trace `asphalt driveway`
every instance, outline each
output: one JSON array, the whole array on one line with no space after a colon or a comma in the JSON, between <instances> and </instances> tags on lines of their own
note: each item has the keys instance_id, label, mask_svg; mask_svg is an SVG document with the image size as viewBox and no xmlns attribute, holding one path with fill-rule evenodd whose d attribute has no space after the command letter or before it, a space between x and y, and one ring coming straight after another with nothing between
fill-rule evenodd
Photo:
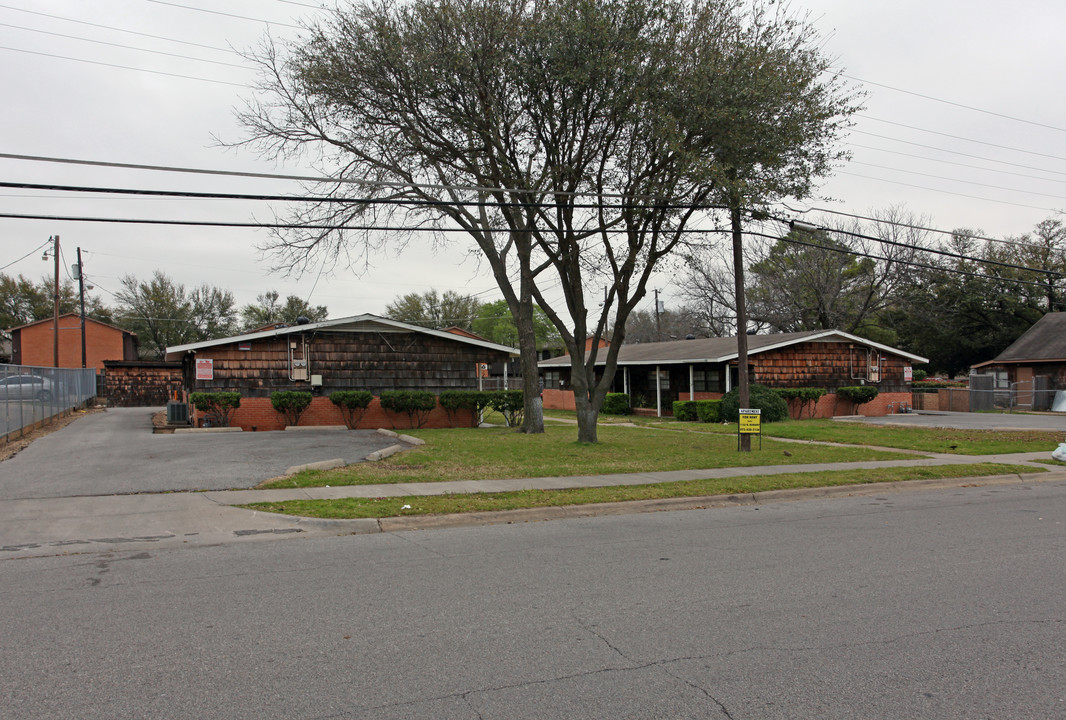
<instances>
[{"instance_id":1,"label":"asphalt driveway","mask_svg":"<svg viewBox=\"0 0 1066 720\"><path fill-rule=\"evenodd\" d=\"M349 463L361 461L370 453L395 444L396 440L369 430L312 429L296 431L165 434L152 434L151 416L162 408L115 408L85 416L53 433L38 439L12 458L0 463L0 499L47 498L157 492L249 488L268 478L282 475L291 466L339 458Z\"/></svg>"},{"instance_id":2,"label":"asphalt driveway","mask_svg":"<svg viewBox=\"0 0 1066 720\"><path fill-rule=\"evenodd\" d=\"M923 411L916 413L894 414L881 417L859 418L850 418L846 420L874 424L892 424L919 427L930 427L968 429L1066 431L1066 414L980 413L958 412L934 412Z\"/></svg>"}]
</instances>

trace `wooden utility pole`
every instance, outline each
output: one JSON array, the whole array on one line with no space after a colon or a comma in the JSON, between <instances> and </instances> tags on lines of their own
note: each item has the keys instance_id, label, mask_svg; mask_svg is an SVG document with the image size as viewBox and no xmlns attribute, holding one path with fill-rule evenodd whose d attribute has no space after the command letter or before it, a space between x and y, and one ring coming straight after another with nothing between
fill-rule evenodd
<instances>
[{"instance_id":1,"label":"wooden utility pole","mask_svg":"<svg viewBox=\"0 0 1066 720\"><path fill-rule=\"evenodd\" d=\"M53 335L54 367L59 368L59 316L60 294L60 236L56 235L51 238L53 242L54 268L54 301L53 324Z\"/></svg>"},{"instance_id":2,"label":"wooden utility pole","mask_svg":"<svg viewBox=\"0 0 1066 720\"><path fill-rule=\"evenodd\" d=\"M83 265L80 246L77 249L77 261L79 288L80 304L81 353L81 366L83 369L87 366L85 310L85 290Z\"/></svg>"},{"instance_id":3,"label":"wooden utility pole","mask_svg":"<svg viewBox=\"0 0 1066 720\"><path fill-rule=\"evenodd\" d=\"M742 241L743 229L739 202L733 203L730 211L735 287L736 310L737 318L738 400L740 409L750 408L749 401L747 326L744 280L744 271ZM751 452L751 435L741 433L740 438L740 452Z\"/></svg>"}]
</instances>

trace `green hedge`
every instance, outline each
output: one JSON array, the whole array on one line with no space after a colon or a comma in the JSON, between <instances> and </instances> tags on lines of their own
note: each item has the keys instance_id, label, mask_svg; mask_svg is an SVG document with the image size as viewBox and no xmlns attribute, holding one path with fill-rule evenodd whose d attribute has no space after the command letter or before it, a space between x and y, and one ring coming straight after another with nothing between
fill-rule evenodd
<instances>
[{"instance_id":1,"label":"green hedge","mask_svg":"<svg viewBox=\"0 0 1066 720\"><path fill-rule=\"evenodd\" d=\"M380 405L384 410L394 413L403 413L407 415L412 428L418 428L422 427L437 404L437 396L428 391L383 391L380 396L379 401ZM392 425L395 429L395 421Z\"/></svg>"},{"instance_id":2,"label":"green hedge","mask_svg":"<svg viewBox=\"0 0 1066 720\"><path fill-rule=\"evenodd\" d=\"M345 390L332 392L329 397L332 403L340 408L346 425L350 429L355 429L372 401L373 397L371 391L359 390Z\"/></svg>"},{"instance_id":3,"label":"green hedge","mask_svg":"<svg viewBox=\"0 0 1066 720\"><path fill-rule=\"evenodd\" d=\"M714 423L721 422L722 418L721 411L722 403L722 399L708 399L704 400L695 401L697 416L700 422L709 423Z\"/></svg>"},{"instance_id":4,"label":"green hedge","mask_svg":"<svg viewBox=\"0 0 1066 720\"><path fill-rule=\"evenodd\" d=\"M522 423L524 416L524 394L522 390L490 391L488 407L502 414L508 427L516 427Z\"/></svg>"},{"instance_id":5,"label":"green hedge","mask_svg":"<svg viewBox=\"0 0 1066 720\"><path fill-rule=\"evenodd\" d=\"M455 426L455 415L458 410L470 410L472 415L472 426L476 427L478 423L483 409L489 406L491 398L491 393L486 391L470 390L442 391L438 398L440 405L447 413L451 424Z\"/></svg>"},{"instance_id":6,"label":"green hedge","mask_svg":"<svg viewBox=\"0 0 1066 720\"><path fill-rule=\"evenodd\" d=\"M697 405L697 401L674 401L672 407L674 417L677 421L690 422L698 421Z\"/></svg>"},{"instance_id":7,"label":"green hedge","mask_svg":"<svg viewBox=\"0 0 1066 720\"><path fill-rule=\"evenodd\" d=\"M761 419L763 423L780 421L788 418L788 406L784 399L768 387L752 383L749 387L749 409L761 409ZM735 388L723 396L720 412L720 420L727 422L738 422L739 414L739 390Z\"/></svg>"},{"instance_id":8,"label":"green hedge","mask_svg":"<svg viewBox=\"0 0 1066 720\"><path fill-rule=\"evenodd\" d=\"M310 404L312 400L312 393L305 391L277 391L271 394L271 403L274 409L285 417L287 425L296 426L299 422L300 417Z\"/></svg>"},{"instance_id":9,"label":"green hedge","mask_svg":"<svg viewBox=\"0 0 1066 720\"><path fill-rule=\"evenodd\" d=\"M631 413L630 398L628 394L624 393L607 393L601 408L601 413L607 415L627 415Z\"/></svg>"},{"instance_id":10,"label":"green hedge","mask_svg":"<svg viewBox=\"0 0 1066 720\"><path fill-rule=\"evenodd\" d=\"M784 399L788 404L788 401L796 401L797 411L794 419L799 419L803 412L803 408L807 408L809 417L813 418L817 404L819 399L827 394L827 390L823 388L813 387L801 387L799 388L775 388L774 392Z\"/></svg>"},{"instance_id":11,"label":"green hedge","mask_svg":"<svg viewBox=\"0 0 1066 720\"><path fill-rule=\"evenodd\" d=\"M190 394L190 402L198 411L205 413L213 422L211 423L221 427L228 427L234 412L240 405L241 395L237 392L227 392L223 391L207 392L198 391Z\"/></svg>"}]
</instances>

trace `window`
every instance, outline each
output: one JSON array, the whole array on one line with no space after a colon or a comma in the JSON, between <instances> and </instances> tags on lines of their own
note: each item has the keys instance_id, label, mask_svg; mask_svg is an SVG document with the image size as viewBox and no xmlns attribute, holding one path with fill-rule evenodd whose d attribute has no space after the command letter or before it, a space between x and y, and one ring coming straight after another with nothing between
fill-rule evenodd
<instances>
[{"instance_id":1,"label":"window","mask_svg":"<svg viewBox=\"0 0 1066 720\"><path fill-rule=\"evenodd\" d=\"M693 370L693 391L698 392L718 392L720 388L720 372L717 370Z\"/></svg>"},{"instance_id":2,"label":"window","mask_svg":"<svg viewBox=\"0 0 1066 720\"><path fill-rule=\"evenodd\" d=\"M561 372L559 371L545 371L543 375L544 389L559 389L562 387Z\"/></svg>"}]
</instances>

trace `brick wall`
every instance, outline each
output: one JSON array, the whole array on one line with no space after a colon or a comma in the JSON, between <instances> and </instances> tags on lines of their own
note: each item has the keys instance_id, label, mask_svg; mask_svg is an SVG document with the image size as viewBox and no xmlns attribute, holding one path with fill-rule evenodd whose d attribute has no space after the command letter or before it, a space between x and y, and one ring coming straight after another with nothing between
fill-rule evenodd
<instances>
[{"instance_id":1,"label":"brick wall","mask_svg":"<svg viewBox=\"0 0 1066 720\"><path fill-rule=\"evenodd\" d=\"M287 422L282 414L274 409L269 398L259 397L242 397L240 407L235 411L231 420L231 426L240 427L246 431L265 431L284 430ZM299 426L339 426L345 424L341 410L325 396L317 396L300 417ZM402 430L412 428L407 414L396 414L383 410L375 397L357 425L357 429L371 429L382 428ZM469 427L473 426L473 414L469 411L457 411L452 418L439 404L430 414L423 428ZM202 415L193 409L196 425L202 425Z\"/></svg>"},{"instance_id":2,"label":"brick wall","mask_svg":"<svg viewBox=\"0 0 1066 720\"><path fill-rule=\"evenodd\" d=\"M86 367L104 370L106 360L131 360L125 339L126 334L120 329L86 318ZM23 327L15 331L18 337L15 343L13 361L17 364L51 367L54 362L54 342L53 321L49 320ZM59 317L59 367L82 368L81 339L81 315L66 314Z\"/></svg>"}]
</instances>

